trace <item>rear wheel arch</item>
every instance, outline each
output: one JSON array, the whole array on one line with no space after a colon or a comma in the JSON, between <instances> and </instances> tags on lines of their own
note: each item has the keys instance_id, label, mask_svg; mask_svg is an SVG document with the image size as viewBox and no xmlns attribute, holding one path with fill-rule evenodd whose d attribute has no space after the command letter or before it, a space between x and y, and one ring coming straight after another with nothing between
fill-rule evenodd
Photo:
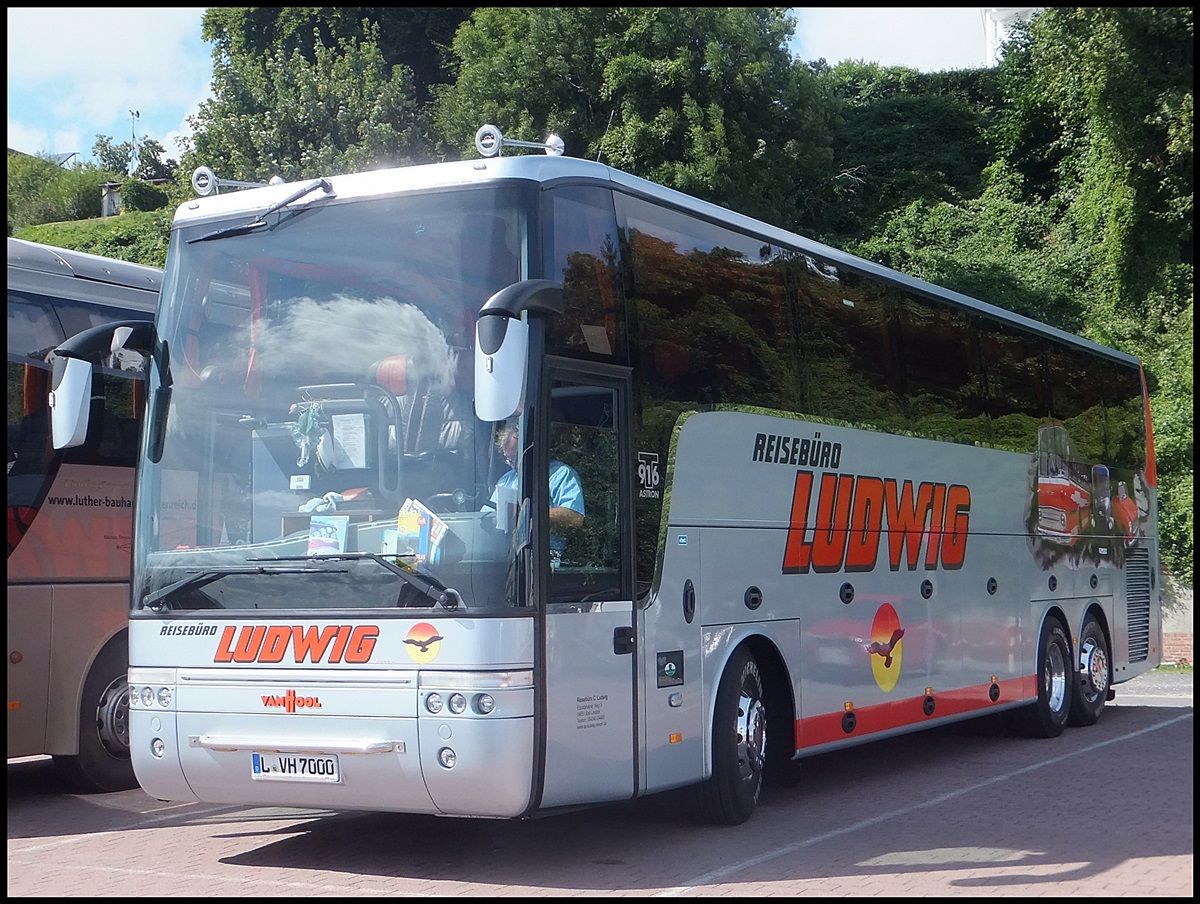
<instances>
[{"instance_id":1,"label":"rear wheel arch","mask_svg":"<svg viewBox=\"0 0 1200 904\"><path fill-rule=\"evenodd\" d=\"M74 716L77 728L77 745L75 755L55 755L55 764L66 781L76 790L87 793L126 790L137 786L129 753L128 658L128 631L121 630L106 642L89 665L84 677Z\"/></svg>"},{"instance_id":2,"label":"rear wheel arch","mask_svg":"<svg viewBox=\"0 0 1200 904\"><path fill-rule=\"evenodd\" d=\"M770 639L762 635L753 635L745 640L756 660L762 677L764 698L768 721L766 761L764 779L768 785L786 787L793 786L799 778L798 763L792 759L796 751L796 735L795 726L797 709L792 678L780 650Z\"/></svg>"}]
</instances>

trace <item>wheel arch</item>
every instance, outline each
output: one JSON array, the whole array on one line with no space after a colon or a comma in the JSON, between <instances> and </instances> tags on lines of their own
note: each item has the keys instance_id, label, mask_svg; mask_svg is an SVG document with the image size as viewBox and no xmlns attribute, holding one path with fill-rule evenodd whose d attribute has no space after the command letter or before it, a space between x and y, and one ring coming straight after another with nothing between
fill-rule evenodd
<instances>
[{"instance_id":1,"label":"wheel arch","mask_svg":"<svg viewBox=\"0 0 1200 904\"><path fill-rule=\"evenodd\" d=\"M1070 637L1073 655L1078 655L1078 638L1081 637L1089 616L1094 616L1103 634L1110 653L1108 666L1110 683L1113 677L1113 661L1111 652L1114 648L1112 632L1108 613L1098 600L1091 600L1082 610L1079 621Z\"/></svg>"},{"instance_id":2,"label":"wheel arch","mask_svg":"<svg viewBox=\"0 0 1200 904\"><path fill-rule=\"evenodd\" d=\"M1054 619L1058 621L1071 647L1072 655L1074 651L1074 646L1072 620L1061 606L1055 604L1051 604L1046 607L1038 624L1035 638L1040 638L1042 629L1048 619ZM1082 625L1082 619L1079 624Z\"/></svg>"},{"instance_id":3,"label":"wheel arch","mask_svg":"<svg viewBox=\"0 0 1200 904\"><path fill-rule=\"evenodd\" d=\"M782 652L772 637L752 625L733 637L721 653L718 669L715 662L710 674L712 679L705 682L705 776L710 775L712 770L712 746L713 724L716 717L716 698L722 677L737 652L744 648L754 657L762 677L764 698L772 731L786 722L786 734L791 753L795 752L795 722L797 710L793 683Z\"/></svg>"},{"instance_id":4,"label":"wheel arch","mask_svg":"<svg viewBox=\"0 0 1200 904\"><path fill-rule=\"evenodd\" d=\"M98 642L92 650L91 655L83 665L73 670L68 664L64 670L71 675L68 685L61 671L62 681L57 683L52 674L51 683L52 689L56 684L64 691L57 695L52 692L47 727L47 753L55 755L76 755L79 751L80 729L78 719L78 714L88 680L99 661L117 650L128 665L128 626L123 626L107 638Z\"/></svg>"},{"instance_id":5,"label":"wheel arch","mask_svg":"<svg viewBox=\"0 0 1200 904\"><path fill-rule=\"evenodd\" d=\"M795 754L795 731L796 709L794 685L782 654L774 640L763 634L752 634L743 641L755 658L762 676L764 699L772 732L771 738L777 743L777 731L780 726L786 726L790 753Z\"/></svg>"}]
</instances>

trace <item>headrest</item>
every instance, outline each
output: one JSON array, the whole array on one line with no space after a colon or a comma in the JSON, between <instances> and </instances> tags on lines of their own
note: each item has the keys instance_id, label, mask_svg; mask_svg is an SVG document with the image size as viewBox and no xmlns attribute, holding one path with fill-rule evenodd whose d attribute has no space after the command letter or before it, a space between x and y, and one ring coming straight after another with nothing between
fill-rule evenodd
<instances>
[{"instance_id":1,"label":"headrest","mask_svg":"<svg viewBox=\"0 0 1200 904\"><path fill-rule=\"evenodd\" d=\"M392 355L377 362L371 367L369 378L378 385L383 387L398 397L406 395L409 382L409 366L410 358L406 355Z\"/></svg>"}]
</instances>

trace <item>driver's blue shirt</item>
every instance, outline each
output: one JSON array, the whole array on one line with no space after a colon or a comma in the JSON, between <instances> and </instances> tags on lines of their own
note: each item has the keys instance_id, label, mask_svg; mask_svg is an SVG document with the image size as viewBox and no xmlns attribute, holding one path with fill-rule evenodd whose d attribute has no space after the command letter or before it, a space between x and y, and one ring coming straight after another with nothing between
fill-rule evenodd
<instances>
[{"instance_id":1,"label":"driver's blue shirt","mask_svg":"<svg viewBox=\"0 0 1200 904\"><path fill-rule=\"evenodd\" d=\"M582 515L586 515L583 493L577 472L570 466L558 460L551 460L549 484L550 498L550 507L566 507L578 512ZM492 507L498 506L499 489L504 488L517 489L518 476L516 471L511 469L499 479L491 497ZM567 544L562 536L552 531L550 537L551 552L561 554Z\"/></svg>"}]
</instances>

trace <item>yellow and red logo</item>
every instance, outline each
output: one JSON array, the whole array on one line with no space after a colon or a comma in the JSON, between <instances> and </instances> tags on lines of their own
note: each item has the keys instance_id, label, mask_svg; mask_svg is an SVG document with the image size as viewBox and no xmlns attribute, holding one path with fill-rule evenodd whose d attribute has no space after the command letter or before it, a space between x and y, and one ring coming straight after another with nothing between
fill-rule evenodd
<instances>
[{"instance_id":1,"label":"yellow and red logo","mask_svg":"<svg viewBox=\"0 0 1200 904\"><path fill-rule=\"evenodd\" d=\"M895 688L900 675L902 662L904 629L900 625L898 615L892 605L884 603L877 611L872 625L871 642L865 645L865 650L871 654L871 665L874 678L882 691L889 692Z\"/></svg>"},{"instance_id":2,"label":"yellow and red logo","mask_svg":"<svg viewBox=\"0 0 1200 904\"><path fill-rule=\"evenodd\" d=\"M318 697L312 696L299 696L294 689L289 689L282 695L261 695L262 702L265 708L282 708L289 713L293 713L300 708L320 709L321 705Z\"/></svg>"},{"instance_id":3,"label":"yellow and red logo","mask_svg":"<svg viewBox=\"0 0 1200 904\"><path fill-rule=\"evenodd\" d=\"M443 638L431 624L422 622L413 626L408 633L404 642L411 658L415 661L421 663L428 663L435 659L440 649L440 644Z\"/></svg>"}]
</instances>

